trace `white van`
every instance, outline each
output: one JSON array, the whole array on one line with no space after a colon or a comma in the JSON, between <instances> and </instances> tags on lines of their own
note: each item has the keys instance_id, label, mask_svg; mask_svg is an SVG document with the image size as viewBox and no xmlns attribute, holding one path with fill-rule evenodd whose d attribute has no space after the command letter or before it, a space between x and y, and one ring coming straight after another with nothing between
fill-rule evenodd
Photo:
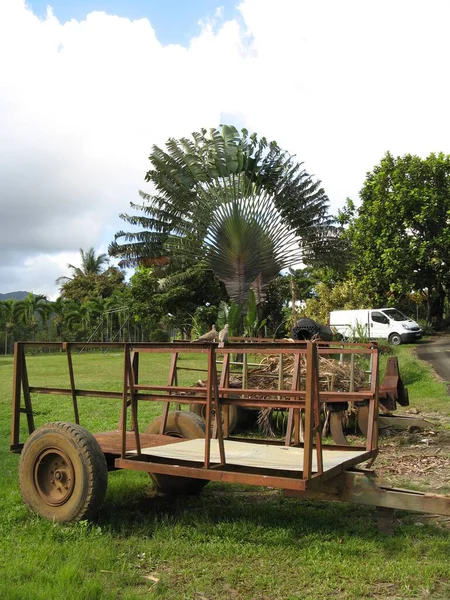
<instances>
[{"instance_id":1,"label":"white van","mask_svg":"<svg viewBox=\"0 0 450 600\"><path fill-rule=\"evenodd\" d=\"M348 310L332 311L329 315L329 324L332 329L339 333L345 338L356 338L359 336L364 336L371 339L388 339L391 344L398 345L402 343L411 342L418 340L422 337L422 331L416 322L408 318L398 310L393 308L382 308L380 309L370 309Z\"/></svg>"}]
</instances>

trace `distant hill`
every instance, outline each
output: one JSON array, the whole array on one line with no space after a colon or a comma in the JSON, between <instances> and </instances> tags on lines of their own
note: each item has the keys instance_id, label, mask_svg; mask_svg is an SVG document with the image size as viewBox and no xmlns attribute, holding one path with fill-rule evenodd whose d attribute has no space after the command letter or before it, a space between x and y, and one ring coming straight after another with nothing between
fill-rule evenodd
<instances>
[{"instance_id":1,"label":"distant hill","mask_svg":"<svg viewBox=\"0 0 450 600\"><path fill-rule=\"evenodd\" d=\"M4 294L0 294L0 301L4 301L10 299L17 300L21 300L27 297L28 293L29 292L23 291L17 291L8 293Z\"/></svg>"}]
</instances>

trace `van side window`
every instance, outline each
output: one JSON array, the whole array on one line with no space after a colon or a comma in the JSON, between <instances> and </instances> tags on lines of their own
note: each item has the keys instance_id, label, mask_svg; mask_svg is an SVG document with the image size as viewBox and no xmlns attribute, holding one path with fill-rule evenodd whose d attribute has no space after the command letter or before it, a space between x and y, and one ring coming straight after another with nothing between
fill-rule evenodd
<instances>
[{"instance_id":1,"label":"van side window","mask_svg":"<svg viewBox=\"0 0 450 600\"><path fill-rule=\"evenodd\" d=\"M389 320L385 315L380 312L373 311L371 314L371 318L373 322L384 324L388 324Z\"/></svg>"}]
</instances>

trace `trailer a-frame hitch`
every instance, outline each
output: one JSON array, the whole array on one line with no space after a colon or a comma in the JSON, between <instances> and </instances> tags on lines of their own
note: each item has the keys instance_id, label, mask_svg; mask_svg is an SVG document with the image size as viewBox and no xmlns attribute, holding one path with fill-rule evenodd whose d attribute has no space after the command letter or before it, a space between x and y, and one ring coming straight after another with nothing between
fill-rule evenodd
<instances>
[{"instance_id":1,"label":"trailer a-frame hitch","mask_svg":"<svg viewBox=\"0 0 450 600\"><path fill-rule=\"evenodd\" d=\"M341 473L332 479L327 480L325 484L319 482L311 488L303 491L289 490L283 490L284 496L298 498L355 503L373 506L377 507L377 522L378 528L381 532L390 533L394 528L394 509L398 509L429 514L450 516L450 497L411 490L391 487L387 485L378 478L375 471L370 469L352 469Z\"/></svg>"}]
</instances>

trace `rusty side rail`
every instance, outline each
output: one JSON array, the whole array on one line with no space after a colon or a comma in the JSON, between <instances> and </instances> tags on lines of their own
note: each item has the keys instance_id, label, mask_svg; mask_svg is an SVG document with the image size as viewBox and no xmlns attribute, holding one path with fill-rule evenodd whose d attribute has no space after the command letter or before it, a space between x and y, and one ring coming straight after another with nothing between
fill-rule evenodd
<instances>
[{"instance_id":1,"label":"rusty side rail","mask_svg":"<svg viewBox=\"0 0 450 600\"><path fill-rule=\"evenodd\" d=\"M25 412L30 435L35 428L31 397L33 393L67 395L72 399L75 423L79 423L78 398L93 397L117 399L121 401L120 429L121 433L121 451L116 466L150 470L149 463L142 462L138 417L138 401L162 401L164 405L160 433L164 431L171 403L184 404L203 404L206 408L206 430L203 469L203 475L195 467L151 464L154 472L186 472L187 476L223 480L228 480L224 470L227 465L224 440L228 436L227 407L231 405L279 408L289 409L289 433L286 437L285 445L303 446L303 464L298 483L291 483L291 489L304 489L307 483L324 475L323 462L323 448L320 423L320 411L322 403L364 399L369 401L369 424L365 447L351 447L347 450L365 450L366 458L374 458L377 452L378 376L378 350L372 345L356 344L349 347L328 344L319 348L316 342L279 343L263 342L256 344L237 343L221 348L209 343L192 345L184 343L61 343L19 342L15 344L11 441L11 451L20 451L20 415ZM247 356L256 352L260 355L294 356L294 371L290 389L252 389L243 384L242 388L234 388L229 385L231 355L238 353ZM118 391L77 389L71 350L82 349L121 349L123 353L122 389ZM356 354L370 355L374 366L370 387L359 392L319 392L319 354ZM61 388L29 385L25 349L38 346L63 351L67 354L70 388ZM176 363L179 353L204 354L207 362L207 387L194 387L178 386ZM168 385L162 386L141 384L139 380L139 357L141 353L171 353ZM129 406L131 410L131 424L135 439L136 455L132 462L129 458L127 444L127 415ZM211 466L211 441L217 439L221 463ZM216 419L214 431L211 426L213 410L218 415L224 406L224 425L221 419ZM301 390L301 360L306 360L305 389ZM300 422L304 422L303 442L300 441ZM316 452L316 472L313 473L313 452ZM222 363L219 382L217 366L220 359ZM241 475L233 471L236 482ZM276 481L275 476L264 479ZM332 450L340 447L327 445ZM284 486L286 477L281 477Z\"/></svg>"}]
</instances>

